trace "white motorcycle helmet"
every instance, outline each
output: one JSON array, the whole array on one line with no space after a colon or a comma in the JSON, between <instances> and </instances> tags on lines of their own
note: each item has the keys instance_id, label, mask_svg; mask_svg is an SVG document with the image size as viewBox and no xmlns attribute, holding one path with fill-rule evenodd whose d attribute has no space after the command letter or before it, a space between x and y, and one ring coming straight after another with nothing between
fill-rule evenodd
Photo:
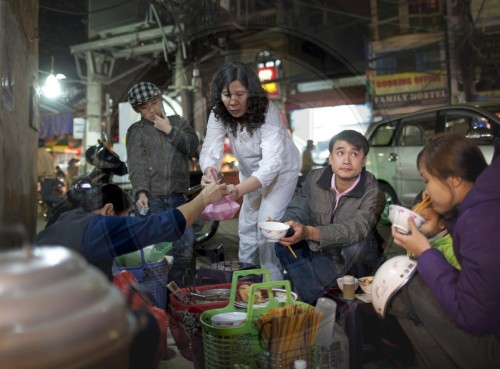
<instances>
[{"instance_id":1,"label":"white motorcycle helmet","mask_svg":"<svg viewBox=\"0 0 500 369\"><path fill-rule=\"evenodd\" d=\"M372 284L372 304L376 312L380 317L384 318L387 307L391 299L411 278L416 271L417 261L405 255L400 255L391 258L382 264L375 274Z\"/></svg>"}]
</instances>

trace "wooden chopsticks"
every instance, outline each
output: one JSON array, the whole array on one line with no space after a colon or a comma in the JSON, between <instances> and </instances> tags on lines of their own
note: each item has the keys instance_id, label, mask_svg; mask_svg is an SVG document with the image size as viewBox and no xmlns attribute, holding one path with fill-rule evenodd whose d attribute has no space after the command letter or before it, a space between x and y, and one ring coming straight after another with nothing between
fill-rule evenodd
<instances>
[{"instance_id":1,"label":"wooden chopsticks","mask_svg":"<svg viewBox=\"0 0 500 369\"><path fill-rule=\"evenodd\" d=\"M421 202L420 202L414 206L412 210L416 213L420 215L422 211L428 208L431 204L431 200L428 194L425 194Z\"/></svg>"},{"instance_id":2,"label":"wooden chopsticks","mask_svg":"<svg viewBox=\"0 0 500 369\"><path fill-rule=\"evenodd\" d=\"M261 338L268 348L272 356L280 362L293 362L294 359L298 359L297 355L304 352L311 352L316 340L318 330L322 315L312 307L304 307L297 305L288 305L284 307L273 309L256 319L256 325L261 333Z\"/></svg>"}]
</instances>

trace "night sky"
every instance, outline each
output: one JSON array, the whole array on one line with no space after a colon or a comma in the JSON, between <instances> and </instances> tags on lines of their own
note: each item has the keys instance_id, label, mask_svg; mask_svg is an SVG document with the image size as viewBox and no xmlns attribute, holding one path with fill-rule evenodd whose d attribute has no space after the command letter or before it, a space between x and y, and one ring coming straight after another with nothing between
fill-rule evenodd
<instances>
[{"instance_id":1,"label":"night sky","mask_svg":"<svg viewBox=\"0 0 500 369\"><path fill-rule=\"evenodd\" d=\"M40 0L39 21L39 69L47 72L51 72L51 57L54 56L54 73L61 73L66 75L70 79L77 79L76 67L73 55L70 52L70 46L82 43L87 42L87 1L55 0Z\"/></svg>"}]
</instances>

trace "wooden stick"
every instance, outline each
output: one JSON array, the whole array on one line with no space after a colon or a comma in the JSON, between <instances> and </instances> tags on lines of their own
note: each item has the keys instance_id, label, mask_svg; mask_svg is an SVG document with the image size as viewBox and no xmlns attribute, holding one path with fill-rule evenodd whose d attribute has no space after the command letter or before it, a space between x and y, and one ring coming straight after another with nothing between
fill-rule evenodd
<instances>
[{"instance_id":1,"label":"wooden stick","mask_svg":"<svg viewBox=\"0 0 500 369\"><path fill-rule=\"evenodd\" d=\"M424 197L420 203L416 204L412 210L418 214L420 214L420 212L427 208L431 205L431 200L429 195L425 193Z\"/></svg>"},{"instance_id":2,"label":"wooden stick","mask_svg":"<svg viewBox=\"0 0 500 369\"><path fill-rule=\"evenodd\" d=\"M288 248L295 258L297 258L297 256L293 250L290 245L287 246Z\"/></svg>"}]
</instances>

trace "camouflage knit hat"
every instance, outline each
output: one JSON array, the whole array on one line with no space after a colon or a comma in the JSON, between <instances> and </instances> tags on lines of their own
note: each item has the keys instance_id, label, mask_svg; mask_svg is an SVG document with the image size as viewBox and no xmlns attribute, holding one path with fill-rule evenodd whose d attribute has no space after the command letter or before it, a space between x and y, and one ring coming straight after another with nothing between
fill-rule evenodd
<instances>
[{"instance_id":1,"label":"camouflage knit hat","mask_svg":"<svg viewBox=\"0 0 500 369\"><path fill-rule=\"evenodd\" d=\"M157 86L152 83L148 82L139 82L130 89L128 93L128 102L133 106L145 103L153 98L161 95L161 91Z\"/></svg>"}]
</instances>

